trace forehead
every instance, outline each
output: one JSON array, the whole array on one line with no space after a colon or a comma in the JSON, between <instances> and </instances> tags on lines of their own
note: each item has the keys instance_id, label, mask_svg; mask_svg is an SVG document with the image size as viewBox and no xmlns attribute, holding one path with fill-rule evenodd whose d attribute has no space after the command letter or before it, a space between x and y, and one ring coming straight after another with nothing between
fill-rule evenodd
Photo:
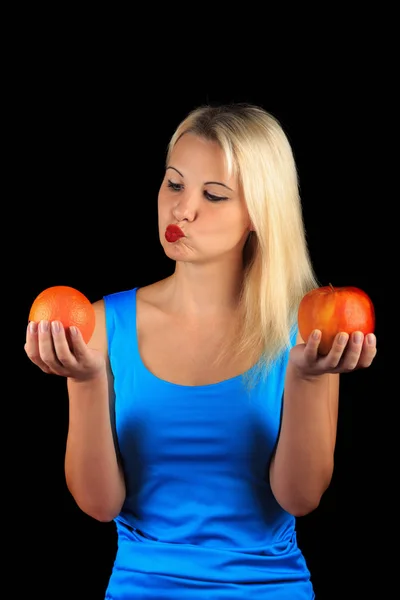
<instances>
[{"instance_id":1,"label":"forehead","mask_svg":"<svg viewBox=\"0 0 400 600\"><path fill-rule=\"evenodd\" d=\"M228 164L226 159L225 152L218 142L190 133L185 133L177 142L171 152L167 166L172 166L179 170L184 176L197 175L207 180L211 180L222 181L227 184L236 182L236 177L233 173L229 174Z\"/></svg>"}]
</instances>

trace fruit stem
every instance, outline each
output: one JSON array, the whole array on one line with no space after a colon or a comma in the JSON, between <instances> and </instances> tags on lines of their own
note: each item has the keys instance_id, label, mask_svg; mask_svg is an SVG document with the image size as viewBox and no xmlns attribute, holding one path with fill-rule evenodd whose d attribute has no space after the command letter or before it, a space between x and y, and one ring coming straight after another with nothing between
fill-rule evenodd
<instances>
[{"instance_id":1,"label":"fruit stem","mask_svg":"<svg viewBox=\"0 0 400 600\"><path fill-rule=\"evenodd\" d=\"M330 282L329 284L330 289L331 287L332 292L336 291L335 290L332 284Z\"/></svg>"}]
</instances>

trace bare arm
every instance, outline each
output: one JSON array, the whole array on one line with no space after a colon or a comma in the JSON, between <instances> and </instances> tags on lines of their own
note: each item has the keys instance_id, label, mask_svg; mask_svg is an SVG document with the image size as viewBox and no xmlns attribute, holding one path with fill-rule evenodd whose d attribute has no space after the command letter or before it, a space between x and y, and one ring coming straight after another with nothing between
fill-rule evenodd
<instances>
[{"instance_id":1,"label":"bare arm","mask_svg":"<svg viewBox=\"0 0 400 600\"><path fill-rule=\"evenodd\" d=\"M376 355L376 337L372 334L365 336L360 332L354 332L350 337L345 333L338 334L328 355L322 356L318 353L319 337L310 336L306 344L299 335L296 346L291 350L286 374L281 429L275 453L270 466L270 484L275 497L282 507L296 517L311 513L319 504L322 496L330 484L334 467L334 456L337 428L339 392L339 374L370 367Z\"/></svg>"},{"instance_id":2,"label":"bare arm","mask_svg":"<svg viewBox=\"0 0 400 600\"><path fill-rule=\"evenodd\" d=\"M69 377L67 383L69 402L69 424L65 460L65 471L68 488L80 508L87 514L100 521L110 521L117 516L123 504L126 493L123 472L119 461L113 433L111 414L114 403L114 395L113 378L108 358L105 319L104 300L93 303L96 313L96 329L87 346L104 354L105 364L103 371L89 380L79 380Z\"/></svg>"},{"instance_id":3,"label":"bare arm","mask_svg":"<svg viewBox=\"0 0 400 600\"><path fill-rule=\"evenodd\" d=\"M337 425L339 389L339 374L324 374L314 378L304 378L299 375L294 365L289 361L285 383L284 403L280 436L270 470L270 481L273 492L277 500L285 510L297 516L305 515L317 507L323 494L330 484L333 472ZM303 342L298 338L298 343Z\"/></svg>"}]
</instances>

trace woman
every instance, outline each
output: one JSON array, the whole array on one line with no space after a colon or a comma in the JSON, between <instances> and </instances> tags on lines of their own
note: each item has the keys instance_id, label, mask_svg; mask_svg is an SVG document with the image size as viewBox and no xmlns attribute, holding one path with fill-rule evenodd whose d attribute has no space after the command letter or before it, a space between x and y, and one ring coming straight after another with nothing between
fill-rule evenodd
<instances>
[{"instance_id":1,"label":"woman","mask_svg":"<svg viewBox=\"0 0 400 600\"><path fill-rule=\"evenodd\" d=\"M65 462L66 483L78 505L87 514L103 522L115 520L118 536L118 549L105 598L116 600L139 598L185 600L209 598L213 600L308 599L315 598L309 571L296 539L295 518L315 510L332 477L338 408L339 373L370 367L376 353L375 335L339 334L327 356L318 355L319 330L303 341L297 330L297 306L306 292L318 286L307 251L295 162L288 139L277 120L260 107L239 104L219 107L202 106L190 113L174 133L168 147L165 175L158 195L159 241L175 267L172 275L150 285L112 294L94 303L97 319L94 335L87 346L77 329L66 333L59 323L30 323L25 347L28 357L44 371L68 378L69 424Z\"/></svg>"}]
</instances>

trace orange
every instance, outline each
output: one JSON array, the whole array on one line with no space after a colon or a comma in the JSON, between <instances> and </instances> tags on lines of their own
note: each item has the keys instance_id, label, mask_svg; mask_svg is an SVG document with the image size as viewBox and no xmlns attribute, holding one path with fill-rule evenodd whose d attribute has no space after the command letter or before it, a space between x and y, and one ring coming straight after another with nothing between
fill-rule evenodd
<instances>
[{"instance_id":1,"label":"orange","mask_svg":"<svg viewBox=\"0 0 400 600\"><path fill-rule=\"evenodd\" d=\"M95 311L89 299L82 293L73 287L65 286L54 286L46 289L39 294L35 299L31 307L28 320L38 322L42 320L52 321L57 320L61 322L66 330L71 326L77 326L82 334L84 340L87 344L93 333L95 325Z\"/></svg>"}]
</instances>

